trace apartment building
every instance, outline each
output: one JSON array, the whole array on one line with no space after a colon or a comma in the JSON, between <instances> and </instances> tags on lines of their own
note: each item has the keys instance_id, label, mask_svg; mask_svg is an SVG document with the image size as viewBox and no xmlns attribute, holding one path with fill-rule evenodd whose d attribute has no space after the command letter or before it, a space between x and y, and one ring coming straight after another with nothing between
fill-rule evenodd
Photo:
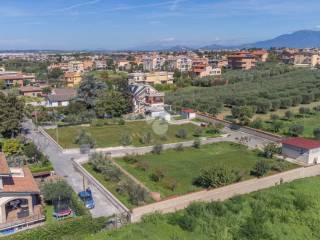
<instances>
[{"instance_id":1,"label":"apartment building","mask_svg":"<svg viewBox=\"0 0 320 240\"><path fill-rule=\"evenodd\" d=\"M182 72L186 72L191 70L192 68L192 63L193 63L192 59L184 56L179 56L181 57L176 58L173 68L178 70Z\"/></svg>"},{"instance_id":2,"label":"apartment building","mask_svg":"<svg viewBox=\"0 0 320 240\"><path fill-rule=\"evenodd\" d=\"M194 77L198 77L201 78L211 76L220 76L221 74L221 68L211 68L213 67L209 65L201 62L197 62L199 63L194 63L192 69L192 73Z\"/></svg>"},{"instance_id":3,"label":"apartment building","mask_svg":"<svg viewBox=\"0 0 320 240\"><path fill-rule=\"evenodd\" d=\"M165 64L166 60L164 57L158 56L154 56L156 57L145 57L143 60L143 67L144 71L156 71L161 70L163 65Z\"/></svg>"},{"instance_id":4,"label":"apartment building","mask_svg":"<svg viewBox=\"0 0 320 240\"><path fill-rule=\"evenodd\" d=\"M81 61L71 61L69 62L68 63L68 71L71 72L80 72L80 73L84 72L85 68L84 70L84 63Z\"/></svg>"},{"instance_id":5,"label":"apartment building","mask_svg":"<svg viewBox=\"0 0 320 240\"><path fill-rule=\"evenodd\" d=\"M231 69L248 70L253 68L256 67L256 56L248 52L237 52L230 55L228 57L228 65Z\"/></svg>"},{"instance_id":6,"label":"apartment building","mask_svg":"<svg viewBox=\"0 0 320 240\"><path fill-rule=\"evenodd\" d=\"M80 84L82 80L82 76L80 72L66 72L64 75L64 77L67 87L74 87Z\"/></svg>"},{"instance_id":7,"label":"apartment building","mask_svg":"<svg viewBox=\"0 0 320 240\"><path fill-rule=\"evenodd\" d=\"M320 64L320 57L318 54L306 53L295 54L294 57L293 63L295 66L302 67L315 67L315 66Z\"/></svg>"},{"instance_id":8,"label":"apartment building","mask_svg":"<svg viewBox=\"0 0 320 240\"><path fill-rule=\"evenodd\" d=\"M35 82L36 80L36 78L34 74L23 74L22 72L10 71L5 71L5 69L3 67L1 72L0 70L0 81L4 81L5 86L8 88L15 87L15 86L20 87L25 86L23 85L28 85Z\"/></svg>"},{"instance_id":9,"label":"apartment building","mask_svg":"<svg viewBox=\"0 0 320 240\"><path fill-rule=\"evenodd\" d=\"M140 72L132 73L128 75L128 80L129 84L147 84L151 85L162 84L172 84L173 82L173 72L170 72L163 71L159 72L143 73Z\"/></svg>"}]
</instances>

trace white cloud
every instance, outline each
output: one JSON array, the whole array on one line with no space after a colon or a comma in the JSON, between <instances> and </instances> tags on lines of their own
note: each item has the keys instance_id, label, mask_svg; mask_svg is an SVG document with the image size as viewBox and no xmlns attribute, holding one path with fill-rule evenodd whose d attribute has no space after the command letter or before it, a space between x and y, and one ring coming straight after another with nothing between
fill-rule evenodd
<instances>
[{"instance_id":1,"label":"white cloud","mask_svg":"<svg viewBox=\"0 0 320 240\"><path fill-rule=\"evenodd\" d=\"M93 5L98 3L102 0L90 0L92 1L88 1L76 4L71 5L64 8L57 9L54 11L59 12L63 12L75 9L81 7L91 5Z\"/></svg>"}]
</instances>

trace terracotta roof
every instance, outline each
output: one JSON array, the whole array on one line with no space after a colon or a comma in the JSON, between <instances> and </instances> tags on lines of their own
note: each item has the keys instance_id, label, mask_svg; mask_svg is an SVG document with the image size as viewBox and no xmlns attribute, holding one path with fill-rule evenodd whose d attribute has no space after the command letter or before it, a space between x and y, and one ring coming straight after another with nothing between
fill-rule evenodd
<instances>
[{"instance_id":1,"label":"terracotta roof","mask_svg":"<svg viewBox=\"0 0 320 240\"><path fill-rule=\"evenodd\" d=\"M27 86L22 86L24 87L20 87L20 91L23 92L41 92L42 90L42 88L41 87Z\"/></svg>"},{"instance_id":2,"label":"terracotta roof","mask_svg":"<svg viewBox=\"0 0 320 240\"><path fill-rule=\"evenodd\" d=\"M292 138L288 138L282 141L282 144L288 145L296 147L310 150L311 149L320 148L320 141L313 140L299 137L290 137Z\"/></svg>"},{"instance_id":3,"label":"terracotta roof","mask_svg":"<svg viewBox=\"0 0 320 240\"><path fill-rule=\"evenodd\" d=\"M4 153L0 152L0 175L6 175L10 174L10 170L7 163Z\"/></svg>"},{"instance_id":4,"label":"terracotta roof","mask_svg":"<svg viewBox=\"0 0 320 240\"><path fill-rule=\"evenodd\" d=\"M16 176L18 177L13 176L7 177L3 177L3 188L2 192L27 192L38 193L40 192L39 188L32 175L30 171L27 167L23 167L22 169L25 176L21 177Z\"/></svg>"},{"instance_id":5,"label":"terracotta roof","mask_svg":"<svg viewBox=\"0 0 320 240\"><path fill-rule=\"evenodd\" d=\"M194 110L189 108L184 108L186 109L182 109L182 112L187 113L195 113L195 111Z\"/></svg>"}]
</instances>

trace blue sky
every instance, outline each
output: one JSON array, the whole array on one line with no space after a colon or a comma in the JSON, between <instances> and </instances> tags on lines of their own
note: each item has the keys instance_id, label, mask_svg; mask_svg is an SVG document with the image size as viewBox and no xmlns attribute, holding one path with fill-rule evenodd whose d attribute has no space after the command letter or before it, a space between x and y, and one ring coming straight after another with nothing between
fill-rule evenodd
<instances>
[{"instance_id":1,"label":"blue sky","mask_svg":"<svg viewBox=\"0 0 320 240\"><path fill-rule=\"evenodd\" d=\"M171 45L180 44L195 46L215 43L220 44L233 44L244 43L267 39L281 34L303 29L320 29L320 20L319 16L320 6L320 0L161 0L35 0L1 0L0 9L0 49L117 49L145 45L151 43L158 43Z\"/></svg>"}]
</instances>

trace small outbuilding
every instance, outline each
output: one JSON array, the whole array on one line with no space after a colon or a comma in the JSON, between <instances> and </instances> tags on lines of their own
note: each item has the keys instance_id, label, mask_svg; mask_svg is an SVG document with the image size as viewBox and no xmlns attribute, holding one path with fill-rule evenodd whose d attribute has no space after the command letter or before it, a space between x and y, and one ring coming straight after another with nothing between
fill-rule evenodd
<instances>
[{"instance_id":1,"label":"small outbuilding","mask_svg":"<svg viewBox=\"0 0 320 240\"><path fill-rule=\"evenodd\" d=\"M283 155L294 159L303 164L311 165L312 164L316 164L320 163L320 141L313 140L299 137L292 137L286 139L282 141L282 153Z\"/></svg>"},{"instance_id":2,"label":"small outbuilding","mask_svg":"<svg viewBox=\"0 0 320 240\"><path fill-rule=\"evenodd\" d=\"M189 109L185 108L187 109L182 109L181 114L181 115L187 119L195 119L196 117L196 113L193 109Z\"/></svg>"}]
</instances>

